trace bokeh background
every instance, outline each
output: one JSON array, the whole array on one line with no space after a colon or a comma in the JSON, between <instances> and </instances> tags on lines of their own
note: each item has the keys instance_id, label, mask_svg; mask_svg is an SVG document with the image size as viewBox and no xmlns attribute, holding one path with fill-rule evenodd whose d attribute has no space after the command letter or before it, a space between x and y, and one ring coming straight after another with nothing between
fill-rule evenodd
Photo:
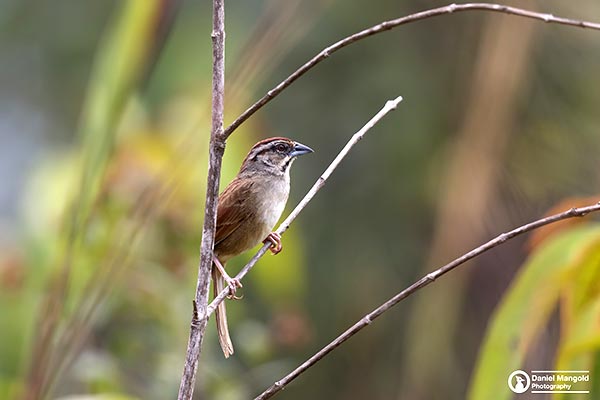
<instances>
[{"instance_id":1,"label":"bokeh background","mask_svg":"<svg viewBox=\"0 0 600 400\"><path fill-rule=\"evenodd\" d=\"M228 303L236 355L226 361L221 355L212 322L205 338L195 398L250 399L317 350L363 315L423 275L494 235L543 215L554 205L591 204L600 191L600 33L482 12L448 15L410 24L359 42L328 58L260 111L229 138L223 168L222 188L236 173L242 158L254 142L269 136L288 136L312 147L316 152L294 163L289 212L352 134L386 102L400 94L405 100L360 142L284 237L285 251L277 257L265 256L244 282L243 301ZM40 2L35 0L0 0L0 399L37 398L167 399L176 397L191 317L202 222L210 107L210 1L157 0ZM572 278L524 291L546 300L535 327L506 322L517 337L528 331L528 345L520 348L516 363L523 368L550 369L561 362L576 304L593 304L583 360L576 360L593 371L599 340L597 278L598 227L563 225L560 233L571 251L551 240L559 233L548 231L509 242L434 283L386 314L292 384L279 396L286 399L450 399L479 398L473 386L487 330L530 258L553 245L554 259L584 247L588 280L585 292ZM226 3L226 122L230 122L251 103L332 41L387 19L446 4L428 0L249 0ZM600 4L595 1L511 1L512 5L600 22ZM512 398L506 387L507 369L494 374L481 373L480 386L498 387L496 398ZM229 262L235 272L252 254ZM564 239L575 228L580 236Z\"/></svg>"}]
</instances>

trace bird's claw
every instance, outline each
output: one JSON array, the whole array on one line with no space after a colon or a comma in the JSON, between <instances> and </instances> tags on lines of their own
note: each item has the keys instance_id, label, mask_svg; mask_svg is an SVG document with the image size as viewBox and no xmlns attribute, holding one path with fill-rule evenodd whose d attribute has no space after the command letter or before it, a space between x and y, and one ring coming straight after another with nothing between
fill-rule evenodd
<instances>
[{"instance_id":1,"label":"bird's claw","mask_svg":"<svg viewBox=\"0 0 600 400\"><path fill-rule=\"evenodd\" d=\"M229 289L230 294L227 297L227 299L234 300L239 300L243 298L243 294L242 296L236 296L236 292L238 288L242 288L243 286L238 278L225 278L227 282Z\"/></svg>"},{"instance_id":2,"label":"bird's claw","mask_svg":"<svg viewBox=\"0 0 600 400\"><path fill-rule=\"evenodd\" d=\"M263 242L264 243L271 242L271 247L270 245L269 249L272 253L274 255L278 254L282 249L283 248L281 240L281 235L275 232L271 232Z\"/></svg>"}]
</instances>

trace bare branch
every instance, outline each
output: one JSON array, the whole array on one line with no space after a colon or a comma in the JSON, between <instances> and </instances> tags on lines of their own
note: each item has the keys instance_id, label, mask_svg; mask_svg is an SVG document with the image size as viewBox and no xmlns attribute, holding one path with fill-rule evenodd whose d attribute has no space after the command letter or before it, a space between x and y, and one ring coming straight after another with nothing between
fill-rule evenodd
<instances>
[{"instance_id":1,"label":"bare branch","mask_svg":"<svg viewBox=\"0 0 600 400\"><path fill-rule=\"evenodd\" d=\"M200 350L208 318L215 308L228 295L225 289L207 307L214 240L220 171L226 140L232 132L259 109L269 102L297 79L334 52L352 43L378 33L389 30L404 24L440 15L463 11L479 10L505 13L560 24L600 30L600 24L557 17L550 15L497 4L475 3L458 5L454 4L414 14L404 17L384 22L345 38L324 49L249 108L228 127L223 131L224 61L224 0L213 0L213 86L212 125L210 143L205 213L199 270L186 359L179 392L178 399L191 399L192 397ZM348 338L353 335L352 329L359 330L366 324L408 295L431 282L440 275L459 265L462 261L453 266L448 265L427 276L374 311L337 339L339 343L328 346L315 355L316 359L303 368L304 364L283 380L278 382L266 392L275 393L298 375ZM287 219L280 225L278 232L283 233L321 187L356 142L389 111L395 108L402 99L400 97L391 101L357 133L352 138ZM265 244L236 277L241 280L267 250L269 246ZM558 219L581 215L583 209L570 210L579 215L570 215ZM478 253L467 258L475 257ZM529 227L526 231L536 227Z\"/></svg>"},{"instance_id":2,"label":"bare branch","mask_svg":"<svg viewBox=\"0 0 600 400\"><path fill-rule=\"evenodd\" d=\"M223 133L224 94L224 67L225 51L224 0L213 0L213 30L211 34L213 45L213 76L212 99L212 122L209 152L209 164L207 182L204 223L200 253L200 262L189 339L184 368L180 385L178 400L192 400L197 367L202 343L208 319L206 311L211 273L217 210L219 183L223 155L225 147L225 139Z\"/></svg>"},{"instance_id":3,"label":"bare branch","mask_svg":"<svg viewBox=\"0 0 600 400\"><path fill-rule=\"evenodd\" d=\"M289 227L294 220L312 199L325 183L330 176L358 141L390 111L396 109L397 105L403 100L400 95L395 99L387 101L383 108L364 125L359 131L355 133L311 188L300 202L285 220L281 223L276 232L282 235ZM247 264L242 269L235 277L240 280L253 268L256 263L266 252L270 246L270 242L263 246ZM216 308L229 294L229 290L225 289L219 293L207 307L207 315L210 316Z\"/></svg>"},{"instance_id":4,"label":"bare branch","mask_svg":"<svg viewBox=\"0 0 600 400\"><path fill-rule=\"evenodd\" d=\"M245 111L225 129L224 134L226 139L244 122L257 111L273 99L300 77L333 53L353 43L368 37L397 27L406 24L441 15L467 11L486 11L502 13L538 20L550 23L600 30L600 24L596 23L559 17L550 14L537 12L504 5L488 3L468 3L466 4L451 4L446 6L428 10L380 23L349 36L325 48L272 89Z\"/></svg>"},{"instance_id":5,"label":"bare branch","mask_svg":"<svg viewBox=\"0 0 600 400\"><path fill-rule=\"evenodd\" d=\"M433 282L439 277L487 251L502 244L508 240L522 234L565 219L585 216L590 213L600 211L600 202L593 205L577 208L572 208L564 212L539 219L502 234L476 248L438 269L426 275L410 286L397 294L366 315L294 370L271 386L253 400L262 400L269 399L300 375L319 361L324 357L374 320L404 299L417 291Z\"/></svg>"}]
</instances>

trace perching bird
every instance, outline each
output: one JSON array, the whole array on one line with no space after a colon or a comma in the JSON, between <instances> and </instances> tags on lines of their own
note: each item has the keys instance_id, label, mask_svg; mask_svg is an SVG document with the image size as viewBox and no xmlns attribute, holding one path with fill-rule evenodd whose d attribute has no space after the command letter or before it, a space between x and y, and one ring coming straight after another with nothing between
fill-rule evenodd
<instances>
[{"instance_id":1,"label":"perching bird","mask_svg":"<svg viewBox=\"0 0 600 400\"><path fill-rule=\"evenodd\" d=\"M230 297L235 298L236 287L242 287L239 281L228 276L223 267L227 261L262 242L270 241L272 245L270 249L276 255L282 248L280 235L271 231L281 216L287 201L290 189L290 167L297 156L313 152L309 147L284 137L274 137L260 141L254 145L244 160L239 172L219 197L212 273L213 283L213 291L215 296L223 290L225 281L230 287ZM226 358L234 352L228 329L225 305L222 301L215 311L219 341Z\"/></svg>"}]
</instances>

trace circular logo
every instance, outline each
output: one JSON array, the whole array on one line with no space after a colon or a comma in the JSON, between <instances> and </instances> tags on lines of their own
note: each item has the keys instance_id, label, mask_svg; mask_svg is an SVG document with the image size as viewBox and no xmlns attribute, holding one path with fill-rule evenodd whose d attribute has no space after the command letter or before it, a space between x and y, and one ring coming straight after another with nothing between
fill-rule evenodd
<instances>
[{"instance_id":1,"label":"circular logo","mask_svg":"<svg viewBox=\"0 0 600 400\"><path fill-rule=\"evenodd\" d=\"M509 375L507 382L510 389L515 393L523 393L528 390L530 386L531 380L528 374L521 370L516 370Z\"/></svg>"}]
</instances>

